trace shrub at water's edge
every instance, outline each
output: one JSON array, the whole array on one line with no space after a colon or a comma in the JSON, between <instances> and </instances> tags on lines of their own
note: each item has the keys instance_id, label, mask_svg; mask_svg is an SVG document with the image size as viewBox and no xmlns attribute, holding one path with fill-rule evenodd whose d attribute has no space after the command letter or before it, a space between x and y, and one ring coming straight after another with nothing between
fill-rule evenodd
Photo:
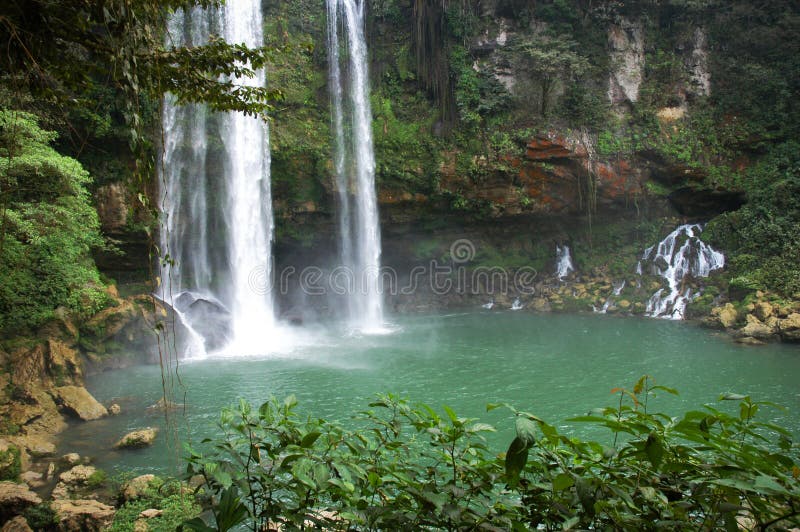
<instances>
[{"instance_id":1,"label":"shrub at water's edge","mask_svg":"<svg viewBox=\"0 0 800 532\"><path fill-rule=\"evenodd\" d=\"M391 395L382 395L356 416L353 430L323 419L302 419L295 413L296 399L270 400L257 409L242 400L237 408L224 411L221 420L222 434L202 451L188 446L188 475L202 475L212 496L213 527L198 518L184 523L184 530L227 530L246 521L253 529L317 527L328 529L487 529L491 530L558 529L756 529L792 527L800 523L800 475L797 448L787 430L755 420L757 411L768 404L751 401L750 397L730 394L719 398L739 405L735 415L712 405L674 417L649 410L648 403L656 393L677 393L643 376L631 390L617 389L619 403L571 420L609 429L610 435L604 443L567 436L534 415L501 404L514 414L516 435L505 453L496 454L489 448L483 435L496 430L490 425L458 416L447 406L443 417L426 405L415 405Z\"/></svg>"}]
</instances>

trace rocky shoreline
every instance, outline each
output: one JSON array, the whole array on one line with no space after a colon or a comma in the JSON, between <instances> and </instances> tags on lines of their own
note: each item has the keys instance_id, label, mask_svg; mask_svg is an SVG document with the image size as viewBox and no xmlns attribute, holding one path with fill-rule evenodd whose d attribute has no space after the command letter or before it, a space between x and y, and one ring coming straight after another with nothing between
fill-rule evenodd
<instances>
[{"instance_id":1,"label":"rocky shoreline","mask_svg":"<svg viewBox=\"0 0 800 532\"><path fill-rule=\"evenodd\" d=\"M101 405L84 387L85 374L149 361L145 356L132 356L131 353L150 353L157 340L155 325L167 315L167 310L154 305L151 297L143 296L121 298L111 286L109 292L114 304L78 326L63 311L33 335L5 342L0 352L0 424L0 520L3 532L17 532L43 528L69 531L104 530L110 524L121 498L108 490L105 473L90 465L90 458L71 453L60 457L56 456L56 437L72 423L82 423L121 413L117 404ZM144 428L119 437L118 448L147 446L156 436L156 429Z\"/></svg>"}]
</instances>

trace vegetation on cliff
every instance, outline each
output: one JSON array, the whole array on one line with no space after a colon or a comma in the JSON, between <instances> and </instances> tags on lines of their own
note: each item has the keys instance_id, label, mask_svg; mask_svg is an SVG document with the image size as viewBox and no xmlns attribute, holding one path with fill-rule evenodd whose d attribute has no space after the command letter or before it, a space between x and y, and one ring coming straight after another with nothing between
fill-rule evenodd
<instances>
[{"instance_id":1,"label":"vegetation on cliff","mask_svg":"<svg viewBox=\"0 0 800 532\"><path fill-rule=\"evenodd\" d=\"M24 332L52 318L56 309L61 306L78 315L86 317L100 310L107 302L107 297L90 254L92 248L103 245L99 230L97 214L90 202L86 187L90 180L89 175L76 160L58 154L50 145L56 134L40 129L35 116L23 112L0 110L0 181L4 195L4 201L0 234L0 328L4 332Z\"/></svg>"}]
</instances>

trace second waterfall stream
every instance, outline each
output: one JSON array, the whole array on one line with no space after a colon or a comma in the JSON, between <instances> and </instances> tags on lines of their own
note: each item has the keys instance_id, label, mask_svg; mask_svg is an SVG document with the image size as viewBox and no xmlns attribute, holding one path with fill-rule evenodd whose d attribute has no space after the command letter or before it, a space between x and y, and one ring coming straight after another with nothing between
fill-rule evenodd
<instances>
[{"instance_id":1,"label":"second waterfall stream","mask_svg":"<svg viewBox=\"0 0 800 532\"><path fill-rule=\"evenodd\" d=\"M367 46L365 36L365 0L327 0L328 27L329 81L332 105L332 123L334 142L334 162L339 200L340 263L350 280L346 307L350 328L363 333L375 333L385 330L381 289L379 285L381 242L377 197L375 187L375 161L372 133L372 116L370 103Z\"/></svg>"}]
</instances>

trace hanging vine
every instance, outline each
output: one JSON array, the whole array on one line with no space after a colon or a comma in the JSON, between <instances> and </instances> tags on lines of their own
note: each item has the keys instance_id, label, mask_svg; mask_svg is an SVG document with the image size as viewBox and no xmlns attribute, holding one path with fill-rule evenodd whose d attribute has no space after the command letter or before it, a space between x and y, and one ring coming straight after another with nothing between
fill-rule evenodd
<instances>
[{"instance_id":1,"label":"hanging vine","mask_svg":"<svg viewBox=\"0 0 800 532\"><path fill-rule=\"evenodd\" d=\"M446 0L413 0L413 48L415 56L417 73L423 88L430 93L438 107L445 130L449 130L456 122L458 115L455 98L453 74L451 70L451 37L462 38L462 46L467 44L469 21L474 14L474 8L468 0L453 2Z\"/></svg>"}]
</instances>

